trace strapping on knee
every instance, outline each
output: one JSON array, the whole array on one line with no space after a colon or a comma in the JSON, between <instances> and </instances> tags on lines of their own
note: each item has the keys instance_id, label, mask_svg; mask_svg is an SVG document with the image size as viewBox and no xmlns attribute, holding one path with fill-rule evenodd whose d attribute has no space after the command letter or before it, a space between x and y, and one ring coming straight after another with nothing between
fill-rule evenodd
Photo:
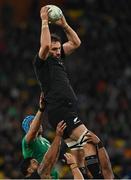
<instances>
[{"instance_id":1,"label":"strapping on knee","mask_svg":"<svg viewBox=\"0 0 131 180\"><path fill-rule=\"evenodd\" d=\"M71 149L82 149L84 144L86 144L87 139L86 135L88 132L86 129L82 134L77 141L72 140L71 142L66 142L67 146Z\"/></svg>"},{"instance_id":2,"label":"strapping on knee","mask_svg":"<svg viewBox=\"0 0 131 180\"><path fill-rule=\"evenodd\" d=\"M85 179L89 179L87 172L87 168L85 167L79 167L79 169L81 172L84 178Z\"/></svg>"},{"instance_id":3,"label":"strapping on knee","mask_svg":"<svg viewBox=\"0 0 131 180\"><path fill-rule=\"evenodd\" d=\"M72 142L72 144L70 143L71 144L67 143L67 146L72 150L76 150L83 149L83 146L78 143L73 144Z\"/></svg>"}]
</instances>

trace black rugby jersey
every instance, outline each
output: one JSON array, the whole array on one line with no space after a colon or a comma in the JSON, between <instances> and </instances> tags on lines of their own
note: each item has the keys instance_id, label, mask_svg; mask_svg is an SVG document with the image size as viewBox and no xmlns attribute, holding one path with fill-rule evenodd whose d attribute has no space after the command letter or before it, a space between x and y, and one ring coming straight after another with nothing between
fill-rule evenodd
<instances>
[{"instance_id":1,"label":"black rugby jersey","mask_svg":"<svg viewBox=\"0 0 131 180\"><path fill-rule=\"evenodd\" d=\"M40 59L38 55L36 55L34 62L34 68L37 79L40 85L41 89L44 93L46 102L47 102L47 108L49 111L55 109L56 109L62 105L63 105L64 102L69 102L75 104L77 103L77 98L72 87L70 83L66 72L63 63L62 59L52 58L54 57L49 56L45 61Z\"/></svg>"}]
</instances>

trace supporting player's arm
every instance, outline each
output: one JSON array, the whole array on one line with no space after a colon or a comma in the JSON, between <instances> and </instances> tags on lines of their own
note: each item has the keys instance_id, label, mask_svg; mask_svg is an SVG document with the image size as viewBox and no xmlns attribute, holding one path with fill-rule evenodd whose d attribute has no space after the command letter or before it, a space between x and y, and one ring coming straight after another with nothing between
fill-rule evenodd
<instances>
[{"instance_id":1,"label":"supporting player's arm","mask_svg":"<svg viewBox=\"0 0 131 180\"><path fill-rule=\"evenodd\" d=\"M43 93L41 93L39 103L39 109L34 118L31 124L28 132L25 137L25 139L28 145L34 138L35 138L38 131L40 127L43 115L44 110L45 108L45 104L44 97Z\"/></svg>"},{"instance_id":2,"label":"supporting player's arm","mask_svg":"<svg viewBox=\"0 0 131 180\"><path fill-rule=\"evenodd\" d=\"M47 58L49 51L51 43L51 39L48 23L48 19L49 7L45 6L43 7L42 7L40 12L41 20L41 25L42 23L41 28L40 44L39 57L43 60L45 60Z\"/></svg>"},{"instance_id":3,"label":"supporting player's arm","mask_svg":"<svg viewBox=\"0 0 131 180\"><path fill-rule=\"evenodd\" d=\"M59 20L55 22L56 24L61 26L64 30L66 34L68 41L63 44L64 53L67 55L71 54L72 52L80 46L81 42L81 41L77 34L70 26L67 22L64 16L61 16L63 17Z\"/></svg>"},{"instance_id":4,"label":"supporting player's arm","mask_svg":"<svg viewBox=\"0 0 131 180\"><path fill-rule=\"evenodd\" d=\"M55 163L58 155L61 142L61 140L64 130L66 127L66 123L63 122L65 121L61 121L57 126L56 133L56 135L50 147L44 157L38 169L38 172L42 179L43 178L48 178L50 176L51 170Z\"/></svg>"},{"instance_id":5,"label":"supporting player's arm","mask_svg":"<svg viewBox=\"0 0 131 180\"><path fill-rule=\"evenodd\" d=\"M99 159L102 171L102 173L105 179L113 179L114 177L111 166L110 160L106 150L103 145L99 138L92 132L88 132L86 136L87 136L88 140L86 141L89 143L91 142L97 146L98 154Z\"/></svg>"},{"instance_id":6,"label":"supporting player's arm","mask_svg":"<svg viewBox=\"0 0 131 180\"><path fill-rule=\"evenodd\" d=\"M83 175L82 174L79 169L74 156L69 153L64 154L65 157L68 165L69 165L73 175L74 179L84 179Z\"/></svg>"}]
</instances>

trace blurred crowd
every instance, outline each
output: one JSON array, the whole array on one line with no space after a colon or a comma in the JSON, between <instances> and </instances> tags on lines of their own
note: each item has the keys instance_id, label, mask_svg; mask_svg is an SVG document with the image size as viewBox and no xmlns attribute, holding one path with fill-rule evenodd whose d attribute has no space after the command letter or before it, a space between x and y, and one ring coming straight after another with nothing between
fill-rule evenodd
<instances>
[{"instance_id":1,"label":"blurred crowd","mask_svg":"<svg viewBox=\"0 0 131 180\"><path fill-rule=\"evenodd\" d=\"M131 37L131 27L130 23L131 11L131 1L129 0L78 0L65 0L62 9L68 22L76 31L79 35L82 41L81 47L73 54L67 58L65 62L70 79L79 101L78 105L80 117L88 128L93 131L102 139L109 154L114 172L122 178L131 179L131 101ZM40 25L39 10L37 7L33 7L36 13L30 16L27 22L15 26L12 22L13 14L13 9L6 4L2 9L0 31L0 178L22 178L21 174L19 170L19 165L22 158L21 149L21 141L23 134L21 127L22 120L26 115L37 111L40 91L33 69L32 62L34 57L38 50L39 46ZM61 161L66 146L63 142L59 162L56 168L61 169L60 177L65 178L70 177L69 169ZM45 135L51 142L54 135L54 133L50 126L46 122L46 127ZM62 35L63 41L67 40L62 30L52 25L50 30ZM46 113L44 119L48 119ZM44 130L45 125L43 121Z\"/></svg>"}]
</instances>

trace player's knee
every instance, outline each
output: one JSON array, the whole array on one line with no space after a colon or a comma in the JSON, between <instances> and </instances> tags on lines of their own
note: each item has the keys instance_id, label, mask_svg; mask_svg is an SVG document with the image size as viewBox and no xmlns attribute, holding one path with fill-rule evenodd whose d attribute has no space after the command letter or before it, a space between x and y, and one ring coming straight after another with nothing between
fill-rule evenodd
<instances>
[{"instance_id":1,"label":"player's knee","mask_svg":"<svg viewBox=\"0 0 131 180\"><path fill-rule=\"evenodd\" d=\"M85 144L83 148L84 148L84 151L86 156L93 155L97 154L96 147L95 145L91 143L86 143L88 144Z\"/></svg>"},{"instance_id":2,"label":"player's knee","mask_svg":"<svg viewBox=\"0 0 131 180\"><path fill-rule=\"evenodd\" d=\"M87 143L88 138L87 138L86 134L88 133L88 130L85 130L81 135L77 141L71 140L73 141L67 142L66 141L67 146L72 150L84 149L84 152L86 156L89 155L96 154L96 146L95 145L91 143Z\"/></svg>"}]
</instances>

